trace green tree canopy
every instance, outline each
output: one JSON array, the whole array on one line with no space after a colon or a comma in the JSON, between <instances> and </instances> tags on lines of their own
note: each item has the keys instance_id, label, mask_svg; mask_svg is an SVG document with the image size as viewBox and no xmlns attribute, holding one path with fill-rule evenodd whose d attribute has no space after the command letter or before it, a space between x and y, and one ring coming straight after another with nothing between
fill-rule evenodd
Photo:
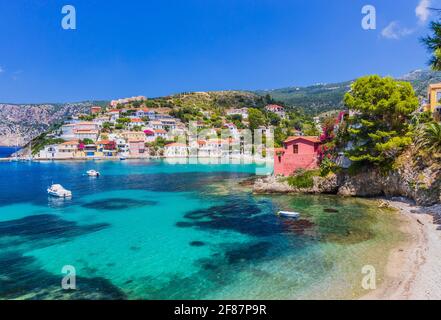
<instances>
[{"instance_id":1,"label":"green tree canopy","mask_svg":"<svg viewBox=\"0 0 441 320\"><path fill-rule=\"evenodd\" d=\"M248 111L248 116L249 126L251 130L253 130L257 129L261 126L265 125L266 124L266 120L265 116L261 110L253 108L249 108Z\"/></svg>"},{"instance_id":2,"label":"green tree canopy","mask_svg":"<svg viewBox=\"0 0 441 320\"><path fill-rule=\"evenodd\" d=\"M350 92L345 95L344 103L355 114L349 118L348 138L353 147L347 152L351 160L355 162L366 162L378 165L388 165L401 150L412 142L409 120L411 114L418 106L418 100L410 83L395 80L389 77L382 78L376 75L359 78L353 85Z\"/></svg>"},{"instance_id":3,"label":"green tree canopy","mask_svg":"<svg viewBox=\"0 0 441 320\"><path fill-rule=\"evenodd\" d=\"M440 71L441 69L441 22L432 21L430 26L431 32L432 30L432 35L426 37L421 39L422 43L424 44L431 54L431 57L429 61L429 64L433 70Z\"/></svg>"}]
</instances>

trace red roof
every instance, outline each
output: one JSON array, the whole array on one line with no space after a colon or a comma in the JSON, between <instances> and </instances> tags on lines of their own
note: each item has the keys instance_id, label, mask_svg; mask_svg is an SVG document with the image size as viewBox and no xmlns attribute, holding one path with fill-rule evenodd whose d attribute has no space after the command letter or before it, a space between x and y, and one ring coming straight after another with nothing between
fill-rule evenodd
<instances>
[{"instance_id":1,"label":"red roof","mask_svg":"<svg viewBox=\"0 0 441 320\"><path fill-rule=\"evenodd\" d=\"M292 136L294 137L289 137L283 142L286 143L302 139L305 140L315 143L320 143L320 139L318 137L312 136Z\"/></svg>"},{"instance_id":2,"label":"red roof","mask_svg":"<svg viewBox=\"0 0 441 320\"><path fill-rule=\"evenodd\" d=\"M155 133L159 133L162 134L160 133L164 134L168 132L167 131L162 129L155 129L154 131Z\"/></svg>"},{"instance_id":3,"label":"red roof","mask_svg":"<svg viewBox=\"0 0 441 320\"><path fill-rule=\"evenodd\" d=\"M132 118L131 121L133 123L137 123L144 122L139 118Z\"/></svg>"}]
</instances>

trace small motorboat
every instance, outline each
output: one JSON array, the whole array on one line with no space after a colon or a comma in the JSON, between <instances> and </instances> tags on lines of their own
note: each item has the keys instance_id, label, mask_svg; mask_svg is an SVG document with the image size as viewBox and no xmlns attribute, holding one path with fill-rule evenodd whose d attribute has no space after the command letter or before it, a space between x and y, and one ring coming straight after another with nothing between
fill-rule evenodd
<instances>
[{"instance_id":1,"label":"small motorboat","mask_svg":"<svg viewBox=\"0 0 441 320\"><path fill-rule=\"evenodd\" d=\"M98 177L100 176L100 172L99 172L95 170L89 170L88 172L87 170L87 175L91 177Z\"/></svg>"},{"instance_id":2,"label":"small motorboat","mask_svg":"<svg viewBox=\"0 0 441 320\"><path fill-rule=\"evenodd\" d=\"M67 190L59 184L54 184L49 188L48 187L47 191L49 195L61 198L65 198L72 197L72 192L68 190Z\"/></svg>"},{"instance_id":3,"label":"small motorboat","mask_svg":"<svg viewBox=\"0 0 441 320\"><path fill-rule=\"evenodd\" d=\"M127 158L123 156L121 156L120 159L121 161L125 161Z\"/></svg>"},{"instance_id":4,"label":"small motorboat","mask_svg":"<svg viewBox=\"0 0 441 320\"><path fill-rule=\"evenodd\" d=\"M300 217L300 213L296 212L284 211L279 211L278 214L280 216L290 218L298 218Z\"/></svg>"}]
</instances>

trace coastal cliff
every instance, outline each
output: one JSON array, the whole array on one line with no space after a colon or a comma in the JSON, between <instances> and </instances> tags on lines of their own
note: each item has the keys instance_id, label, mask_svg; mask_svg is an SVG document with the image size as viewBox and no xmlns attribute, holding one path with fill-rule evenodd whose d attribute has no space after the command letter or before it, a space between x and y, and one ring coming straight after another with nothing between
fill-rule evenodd
<instances>
[{"instance_id":1,"label":"coastal cliff","mask_svg":"<svg viewBox=\"0 0 441 320\"><path fill-rule=\"evenodd\" d=\"M0 146L22 146L49 129L51 125L61 122L70 116L83 112L87 112L92 104L91 102L84 102L80 103L54 104L0 104Z\"/></svg>"},{"instance_id":2,"label":"coastal cliff","mask_svg":"<svg viewBox=\"0 0 441 320\"><path fill-rule=\"evenodd\" d=\"M377 169L370 169L361 171L355 174L351 174L347 171L341 171L335 174L330 174L325 177L317 176L313 178L313 186L309 188L297 188L289 184L288 179L280 177L272 176L256 180L254 187L254 193L267 194L282 193L286 194L305 193L322 194L320 193L337 194L342 196L365 197L369 197L386 196L390 197L401 196L414 200L418 205L425 206L430 206L441 202L441 161L436 157L425 157L414 155L410 149L398 158L394 169L386 173L381 172Z\"/></svg>"}]
</instances>

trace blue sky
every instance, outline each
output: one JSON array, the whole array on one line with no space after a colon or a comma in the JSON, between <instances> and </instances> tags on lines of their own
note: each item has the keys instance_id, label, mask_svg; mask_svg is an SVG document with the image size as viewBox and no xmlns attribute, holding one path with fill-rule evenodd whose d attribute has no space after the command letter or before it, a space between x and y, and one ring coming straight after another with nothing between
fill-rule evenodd
<instances>
[{"instance_id":1,"label":"blue sky","mask_svg":"<svg viewBox=\"0 0 441 320\"><path fill-rule=\"evenodd\" d=\"M186 91L245 89L267 89L343 81L369 74L400 76L412 70L426 68L428 54L419 42L419 38L428 32L427 25L432 17L425 7L436 6L438 0L290 0L129 0L125 1L107 0L16 0L0 2L0 102L29 103L78 101L94 99L108 99L138 95L153 97ZM361 8L367 4L375 5L377 15L377 29L366 31L361 28ZM61 8L68 3L76 7L77 30L62 30L61 25L62 15Z\"/></svg>"}]
</instances>

